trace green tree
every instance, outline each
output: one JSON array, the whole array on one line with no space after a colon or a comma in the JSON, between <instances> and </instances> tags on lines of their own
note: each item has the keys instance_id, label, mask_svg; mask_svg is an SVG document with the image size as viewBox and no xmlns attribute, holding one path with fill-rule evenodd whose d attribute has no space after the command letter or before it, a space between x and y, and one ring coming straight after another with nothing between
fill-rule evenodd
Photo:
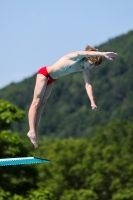
<instances>
[{"instance_id":1,"label":"green tree","mask_svg":"<svg viewBox=\"0 0 133 200\"><path fill-rule=\"evenodd\" d=\"M27 165L18 165L16 166L1 166L0 169L0 185L3 189L4 191L9 192L13 195L14 194L19 194L24 195L26 192L32 188L37 188L38 175L37 170L33 167L35 166ZM18 133L13 133L10 131L3 131L1 132L0 133L0 145L1 149L0 154L0 158L7 158L22 157L26 157L33 154L29 150L25 145L24 140L21 139Z\"/></svg>"},{"instance_id":2,"label":"green tree","mask_svg":"<svg viewBox=\"0 0 133 200\"><path fill-rule=\"evenodd\" d=\"M5 129L9 129L14 121L20 121L24 116L24 112L16 106L10 103L10 102L0 100L0 145L1 149L0 154L0 158L8 158L21 157L25 157L31 154L29 150L26 146L24 140L21 139L19 134L18 133L14 133L11 131ZM8 192L9 193L7 196L15 194L19 194L23 195L25 193L22 191L27 191L31 189L32 188L37 188L37 171L34 167L30 166L1 166L0 169L0 185L4 192L5 190L5 196Z\"/></svg>"},{"instance_id":3,"label":"green tree","mask_svg":"<svg viewBox=\"0 0 133 200\"><path fill-rule=\"evenodd\" d=\"M8 128L10 128L12 123L15 121L20 122L20 120L22 120L24 118L25 114L25 112L20 109L16 106L7 101L1 100L0 101L0 130L10 129Z\"/></svg>"},{"instance_id":4,"label":"green tree","mask_svg":"<svg viewBox=\"0 0 133 200\"><path fill-rule=\"evenodd\" d=\"M116 120L116 121L110 123L104 127L98 127L94 137L91 142L91 145L89 149L88 148L86 154L85 163L88 163L85 168L89 167L90 173L87 179L88 186L92 188L98 195L100 199L110 199L114 200L116 197L120 196L120 192L125 190L132 190L133 184L133 156L132 158L133 152L132 148L133 134L133 124L127 121ZM124 197L129 200L133 199L132 192L129 194L125 193ZM123 192L120 199L123 199ZM87 155L90 155L89 158Z\"/></svg>"},{"instance_id":5,"label":"green tree","mask_svg":"<svg viewBox=\"0 0 133 200\"><path fill-rule=\"evenodd\" d=\"M40 165L36 167L39 171L39 178L38 187L47 189L51 191L54 197L54 200L60 199L63 200L75 200L76 197L79 200L94 199L101 200L118 200L116 199L125 200L133 200L132 190L133 186L133 152L132 148L133 134L133 124L127 121L117 120L108 124L104 127L97 127L94 136L90 141L83 139L78 140L73 139L59 140L48 142L42 142L42 146L37 150L37 155L42 155L42 151L45 158L51 159L51 165ZM132 191L129 194L128 191Z\"/></svg>"}]
</instances>

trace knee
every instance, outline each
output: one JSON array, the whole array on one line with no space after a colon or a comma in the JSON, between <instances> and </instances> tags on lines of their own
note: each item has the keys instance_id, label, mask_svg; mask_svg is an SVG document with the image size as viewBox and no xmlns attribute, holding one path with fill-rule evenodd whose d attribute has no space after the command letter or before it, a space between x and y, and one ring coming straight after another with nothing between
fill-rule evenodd
<instances>
[{"instance_id":1,"label":"knee","mask_svg":"<svg viewBox=\"0 0 133 200\"><path fill-rule=\"evenodd\" d=\"M44 107L46 103L47 99L48 98L44 98L41 102L42 103L40 103L42 107Z\"/></svg>"},{"instance_id":2,"label":"knee","mask_svg":"<svg viewBox=\"0 0 133 200\"><path fill-rule=\"evenodd\" d=\"M44 107L48 99L49 95L45 95L42 100L41 103L42 107Z\"/></svg>"},{"instance_id":3,"label":"knee","mask_svg":"<svg viewBox=\"0 0 133 200\"><path fill-rule=\"evenodd\" d=\"M35 99L33 99L32 106L36 108L37 109L41 104L41 99L39 98Z\"/></svg>"}]
</instances>

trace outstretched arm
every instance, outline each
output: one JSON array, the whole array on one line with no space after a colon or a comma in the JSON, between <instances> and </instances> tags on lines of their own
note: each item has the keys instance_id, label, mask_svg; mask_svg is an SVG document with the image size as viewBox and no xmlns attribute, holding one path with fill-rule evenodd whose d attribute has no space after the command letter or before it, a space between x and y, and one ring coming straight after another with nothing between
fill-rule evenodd
<instances>
[{"instance_id":1,"label":"outstretched arm","mask_svg":"<svg viewBox=\"0 0 133 200\"><path fill-rule=\"evenodd\" d=\"M97 107L95 103L93 92L91 82L90 84L89 72L87 73L88 72L83 72L83 76L85 83L85 87L90 100L92 109L95 110L97 109Z\"/></svg>"},{"instance_id":2,"label":"outstretched arm","mask_svg":"<svg viewBox=\"0 0 133 200\"><path fill-rule=\"evenodd\" d=\"M112 59L118 55L118 54L114 52L106 52L92 51L78 51L76 52L78 56L78 57L82 58L85 57L98 56L102 56L109 60L114 60Z\"/></svg>"}]
</instances>

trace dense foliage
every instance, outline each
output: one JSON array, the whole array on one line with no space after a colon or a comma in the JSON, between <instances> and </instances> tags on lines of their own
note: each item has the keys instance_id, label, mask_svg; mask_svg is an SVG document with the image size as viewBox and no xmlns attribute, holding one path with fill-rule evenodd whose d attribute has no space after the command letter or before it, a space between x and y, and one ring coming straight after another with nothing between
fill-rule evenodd
<instances>
[{"instance_id":1,"label":"dense foliage","mask_svg":"<svg viewBox=\"0 0 133 200\"><path fill-rule=\"evenodd\" d=\"M117 118L126 119L132 122L133 118L133 106L132 102L133 96L132 90L133 86L133 80L132 76L133 70L133 30L125 34L110 40L106 43L101 45L98 47L100 51L114 51L119 54L117 58L113 61L104 60L102 66L92 70L90 74L92 82L96 103L98 107L98 111L94 112L91 110L90 103L85 90L82 75L81 73L77 73L73 74L63 77L56 81L53 91L48 101L43 114L40 126L40 134L47 136L53 135L62 138L66 138L70 136L77 137L82 137L88 134L93 128L96 124L100 125L104 125L109 122ZM0 90L1 98L10 101L18 106L22 109L27 113L32 99L35 82L35 75L27 79L26 79L19 83L13 83L6 87ZM14 125L13 129L23 133L28 131L28 127L27 114L19 127Z\"/></svg>"},{"instance_id":2,"label":"dense foliage","mask_svg":"<svg viewBox=\"0 0 133 200\"><path fill-rule=\"evenodd\" d=\"M10 127L13 121L15 121L20 122L23 118L25 114L24 111L21 110L16 106L7 101L0 100L0 130L11 128Z\"/></svg>"},{"instance_id":3,"label":"dense foliage","mask_svg":"<svg viewBox=\"0 0 133 200\"><path fill-rule=\"evenodd\" d=\"M93 137L90 139L77 139L71 138L60 140L62 139L49 139L43 136L40 137L39 142L39 148L33 151L33 147L30 143L28 138L19 133L15 133L9 130L5 130L8 124L4 123L8 121L8 117L12 119L10 124L19 119L22 111L14 105L9 102L7 106L3 109L3 105L7 105L7 101L0 104L0 109L2 110L1 115L8 113L4 119L0 117L0 123L3 122L2 128L0 128L0 145L1 149L0 154L0 158L33 156L45 158L52 160L49 164L25 165L0 167L0 200L45 200L122 200L133 200L133 150L132 146L133 136L133 124L126 120L116 120L107 124L106 126L96 126ZM8 107L15 108L15 118L14 115L14 109L8 109Z\"/></svg>"},{"instance_id":4,"label":"dense foliage","mask_svg":"<svg viewBox=\"0 0 133 200\"><path fill-rule=\"evenodd\" d=\"M45 137L41 137L39 144L40 144L40 148L33 152L26 139L25 140L26 143L21 139L19 135L7 132L2 132L0 135L0 144L3 151L2 156L8 156L13 157L33 155L39 157L47 158L51 160L50 164L27 165L23 166L0 167L0 172L1 176L0 183L1 187L0 192L0 199L5 200L23 200L21 199L30 200L34 199L47 200L121 200L133 200L133 152L132 148L133 134L133 124L127 121L117 120L108 124L104 127L97 127L94 136L90 141L86 139L73 139L71 138L62 140L56 139L47 140Z\"/></svg>"}]
</instances>

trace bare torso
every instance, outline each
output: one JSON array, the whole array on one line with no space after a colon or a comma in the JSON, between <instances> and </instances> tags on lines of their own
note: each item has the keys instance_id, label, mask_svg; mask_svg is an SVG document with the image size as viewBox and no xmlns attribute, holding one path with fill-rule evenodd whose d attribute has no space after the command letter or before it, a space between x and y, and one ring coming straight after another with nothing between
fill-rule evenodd
<instances>
[{"instance_id":1,"label":"bare torso","mask_svg":"<svg viewBox=\"0 0 133 200\"><path fill-rule=\"evenodd\" d=\"M81 59L79 59L79 58L75 53L71 53L69 54L64 56L60 59L54 64L50 66L47 67L47 69L51 77L55 79L60 78L58 77L66 75L68 74L80 71L84 71L84 66L82 64Z\"/></svg>"}]
</instances>

